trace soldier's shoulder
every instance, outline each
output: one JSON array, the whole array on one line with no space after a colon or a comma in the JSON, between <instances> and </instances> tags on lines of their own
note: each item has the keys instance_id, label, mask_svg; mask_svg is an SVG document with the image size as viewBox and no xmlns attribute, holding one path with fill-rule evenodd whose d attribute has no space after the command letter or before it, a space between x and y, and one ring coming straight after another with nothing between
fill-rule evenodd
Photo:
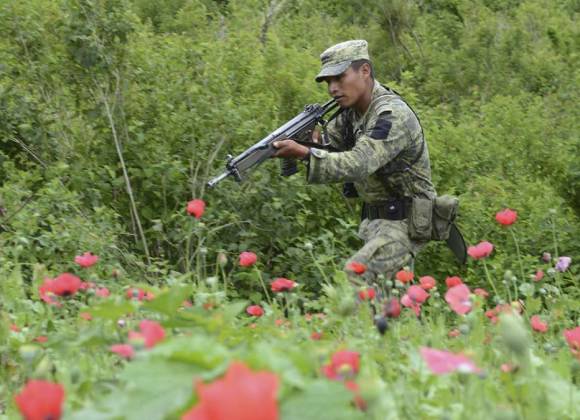
<instances>
[{"instance_id":1,"label":"soldier's shoulder","mask_svg":"<svg viewBox=\"0 0 580 420\"><path fill-rule=\"evenodd\" d=\"M378 116L385 113L396 114L405 113L408 107L399 95L388 92L384 94L376 97L373 104L373 110Z\"/></svg>"}]
</instances>

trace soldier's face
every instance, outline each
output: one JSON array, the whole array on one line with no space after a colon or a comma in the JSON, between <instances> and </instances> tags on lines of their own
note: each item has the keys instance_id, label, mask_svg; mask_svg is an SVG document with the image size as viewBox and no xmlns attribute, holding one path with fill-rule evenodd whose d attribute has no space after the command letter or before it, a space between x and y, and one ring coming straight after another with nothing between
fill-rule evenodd
<instances>
[{"instance_id":1,"label":"soldier's face","mask_svg":"<svg viewBox=\"0 0 580 420\"><path fill-rule=\"evenodd\" d=\"M358 103L365 93L367 89L367 83L369 75L365 68L366 66L362 65L357 71L350 67L343 73L337 76L331 76L324 78L328 85L328 91L331 96L336 99L339 105L344 108L348 108Z\"/></svg>"}]
</instances>

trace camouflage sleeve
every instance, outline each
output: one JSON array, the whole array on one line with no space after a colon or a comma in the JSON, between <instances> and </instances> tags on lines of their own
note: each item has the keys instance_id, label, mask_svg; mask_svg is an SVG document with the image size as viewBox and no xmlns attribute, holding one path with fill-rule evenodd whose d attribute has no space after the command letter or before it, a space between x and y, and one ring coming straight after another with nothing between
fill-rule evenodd
<instances>
[{"instance_id":1,"label":"camouflage sleeve","mask_svg":"<svg viewBox=\"0 0 580 420\"><path fill-rule=\"evenodd\" d=\"M308 182L314 184L358 181L367 177L393 159L410 145L411 137L408 128L410 114L401 109L394 109L382 112L366 132L358 136L355 147L349 151L334 153L329 153L323 150L313 150L310 157L308 176Z\"/></svg>"},{"instance_id":2,"label":"camouflage sleeve","mask_svg":"<svg viewBox=\"0 0 580 420\"><path fill-rule=\"evenodd\" d=\"M343 115L341 114L335 118L328 123L326 127L326 135L329 142L331 146L339 150L345 150L342 134L343 120Z\"/></svg>"}]
</instances>

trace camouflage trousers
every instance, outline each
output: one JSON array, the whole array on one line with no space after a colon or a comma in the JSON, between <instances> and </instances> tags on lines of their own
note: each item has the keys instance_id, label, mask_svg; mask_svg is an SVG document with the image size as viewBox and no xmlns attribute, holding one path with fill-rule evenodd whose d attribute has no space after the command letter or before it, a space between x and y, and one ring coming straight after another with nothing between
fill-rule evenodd
<instances>
[{"instance_id":1,"label":"camouflage trousers","mask_svg":"<svg viewBox=\"0 0 580 420\"><path fill-rule=\"evenodd\" d=\"M364 219L360 225L358 235L366 244L348 260L347 264L354 261L367 265L367 270L363 275L358 277L368 283L375 282L378 275L382 274L386 280L394 280L396 272L407 266L413 269L414 259L421 248L426 245L426 241L419 242L411 239L408 234L408 225L407 220L394 220L378 219L372 220Z\"/></svg>"}]
</instances>

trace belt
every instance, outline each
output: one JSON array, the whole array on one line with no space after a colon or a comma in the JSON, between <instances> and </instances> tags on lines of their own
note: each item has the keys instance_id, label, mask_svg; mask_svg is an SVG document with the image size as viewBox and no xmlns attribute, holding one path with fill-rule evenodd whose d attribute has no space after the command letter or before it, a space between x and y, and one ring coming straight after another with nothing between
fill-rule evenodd
<instances>
[{"instance_id":1,"label":"belt","mask_svg":"<svg viewBox=\"0 0 580 420\"><path fill-rule=\"evenodd\" d=\"M409 198L405 197L403 198L394 198L379 202L369 203L363 203L361 214L361 221L365 219L373 220L377 219L400 220L406 219L410 213L412 200Z\"/></svg>"}]
</instances>

